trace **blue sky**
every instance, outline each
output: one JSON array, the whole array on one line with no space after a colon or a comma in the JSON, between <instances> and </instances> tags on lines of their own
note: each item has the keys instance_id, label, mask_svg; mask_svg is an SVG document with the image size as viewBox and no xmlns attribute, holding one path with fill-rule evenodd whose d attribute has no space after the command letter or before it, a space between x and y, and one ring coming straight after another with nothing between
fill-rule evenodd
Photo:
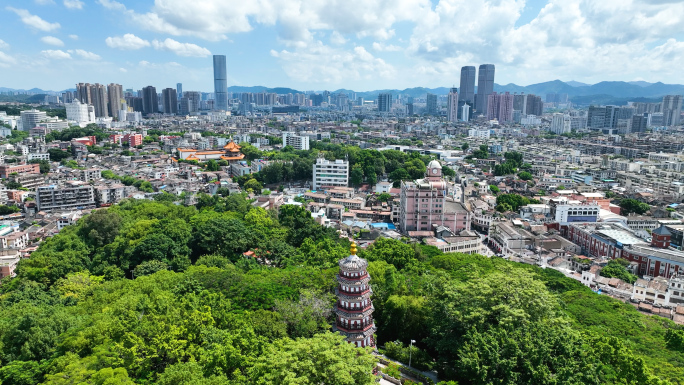
<instances>
[{"instance_id":1,"label":"blue sky","mask_svg":"<svg viewBox=\"0 0 684 385\"><path fill-rule=\"evenodd\" d=\"M171 87L182 81L185 90L212 90L211 54L226 54L228 59L229 85L256 85L293 87L302 91L345 88L361 91L386 88L458 86L460 66L487 63L496 64L496 83L524 85L557 79L593 83L604 80L639 80L684 83L681 65L684 60L684 2L675 0L371 0L3 0L0 5L0 87L63 90L79 82L120 83L126 88L139 89L144 86Z\"/></svg>"}]
</instances>

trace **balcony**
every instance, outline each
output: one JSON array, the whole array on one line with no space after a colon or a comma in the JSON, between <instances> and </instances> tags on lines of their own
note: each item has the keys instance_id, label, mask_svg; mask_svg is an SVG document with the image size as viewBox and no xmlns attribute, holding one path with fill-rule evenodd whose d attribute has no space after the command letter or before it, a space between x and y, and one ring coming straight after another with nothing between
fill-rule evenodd
<instances>
[{"instance_id":1,"label":"balcony","mask_svg":"<svg viewBox=\"0 0 684 385\"><path fill-rule=\"evenodd\" d=\"M351 324L344 324L340 322L336 322L336 328L341 330L345 332L364 332L374 327L373 319L372 319L367 322L359 324L349 325Z\"/></svg>"},{"instance_id":2,"label":"balcony","mask_svg":"<svg viewBox=\"0 0 684 385\"><path fill-rule=\"evenodd\" d=\"M337 308L342 311L352 314L360 314L364 312L368 311L372 309L372 302L371 304L369 300L369 304L365 307L364 308L358 307L346 307L341 304L341 302L337 302Z\"/></svg>"},{"instance_id":3,"label":"balcony","mask_svg":"<svg viewBox=\"0 0 684 385\"><path fill-rule=\"evenodd\" d=\"M370 276L368 274L367 272L360 276L354 277L352 277L346 274L345 275L342 271L340 275L339 273L339 277L349 280L361 280Z\"/></svg>"},{"instance_id":4,"label":"balcony","mask_svg":"<svg viewBox=\"0 0 684 385\"><path fill-rule=\"evenodd\" d=\"M342 294L352 296L361 296L365 294L371 293L371 292L370 288L366 289L365 290L356 292L350 291L345 290L339 287L337 289L340 294Z\"/></svg>"}]
</instances>

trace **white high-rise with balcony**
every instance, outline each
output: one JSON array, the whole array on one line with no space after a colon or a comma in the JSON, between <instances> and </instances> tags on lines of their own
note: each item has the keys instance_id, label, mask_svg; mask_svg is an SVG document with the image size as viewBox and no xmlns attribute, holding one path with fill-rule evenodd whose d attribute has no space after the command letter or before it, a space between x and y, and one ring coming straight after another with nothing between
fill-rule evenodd
<instances>
[{"instance_id":1,"label":"white high-rise with balcony","mask_svg":"<svg viewBox=\"0 0 684 385\"><path fill-rule=\"evenodd\" d=\"M282 136L283 142L283 147L290 146L297 150L309 150L310 148L309 140L309 136L303 136L297 135L293 132L284 131Z\"/></svg>"},{"instance_id":2,"label":"white high-rise with balcony","mask_svg":"<svg viewBox=\"0 0 684 385\"><path fill-rule=\"evenodd\" d=\"M79 99L74 99L72 103L65 104L66 113L68 121L72 121L78 124L83 123L91 123L95 121L95 115L93 109L92 116L88 105L84 103L81 103Z\"/></svg>"},{"instance_id":3,"label":"white high-rise with balcony","mask_svg":"<svg viewBox=\"0 0 684 385\"><path fill-rule=\"evenodd\" d=\"M317 190L324 186L347 187L349 178L349 161L339 159L334 161L330 161L323 158L318 158L316 162L313 166L313 184L312 189Z\"/></svg>"}]
</instances>

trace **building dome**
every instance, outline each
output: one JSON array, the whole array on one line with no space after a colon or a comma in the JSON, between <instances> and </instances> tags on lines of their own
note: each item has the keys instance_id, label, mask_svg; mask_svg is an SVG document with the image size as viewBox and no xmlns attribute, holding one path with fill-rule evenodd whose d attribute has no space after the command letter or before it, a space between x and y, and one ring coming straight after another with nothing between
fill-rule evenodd
<instances>
[{"instance_id":1,"label":"building dome","mask_svg":"<svg viewBox=\"0 0 684 385\"><path fill-rule=\"evenodd\" d=\"M432 168L442 169L442 167L439 161L435 160L433 160L429 162L427 166L427 169L434 169Z\"/></svg>"}]
</instances>

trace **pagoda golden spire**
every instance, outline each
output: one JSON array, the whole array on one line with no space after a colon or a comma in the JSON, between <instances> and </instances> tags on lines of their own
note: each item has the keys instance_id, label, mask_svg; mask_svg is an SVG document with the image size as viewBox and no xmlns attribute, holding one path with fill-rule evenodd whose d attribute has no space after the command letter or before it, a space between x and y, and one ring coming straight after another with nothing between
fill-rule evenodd
<instances>
[{"instance_id":1,"label":"pagoda golden spire","mask_svg":"<svg viewBox=\"0 0 684 385\"><path fill-rule=\"evenodd\" d=\"M357 251L357 246L355 242L352 242L350 248L350 254L352 255L356 255Z\"/></svg>"}]
</instances>

